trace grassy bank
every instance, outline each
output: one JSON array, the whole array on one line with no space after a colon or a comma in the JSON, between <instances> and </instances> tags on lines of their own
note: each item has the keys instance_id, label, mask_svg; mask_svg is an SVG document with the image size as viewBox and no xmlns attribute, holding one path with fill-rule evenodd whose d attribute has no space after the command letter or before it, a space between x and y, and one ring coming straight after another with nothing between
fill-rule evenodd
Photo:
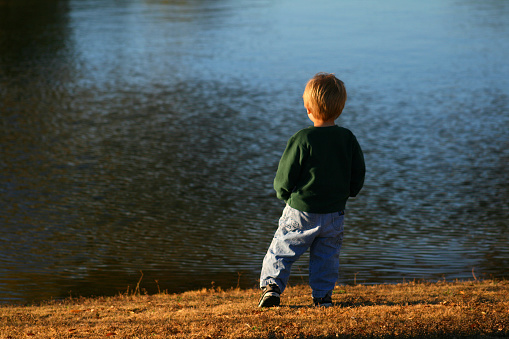
<instances>
[{"instance_id":1,"label":"grassy bank","mask_svg":"<svg viewBox=\"0 0 509 339\"><path fill-rule=\"evenodd\" d=\"M175 294L139 295L121 295L116 297L72 299L47 303L35 306L0 306L0 338L98 338L102 337L125 338L339 338L396 338L408 338L509 337L509 281L470 281L472 282L407 283L395 285L355 286L337 286L333 297L334 307L328 309L311 307L309 286L290 286L283 295L281 308L257 309L258 290L229 290L211 289Z\"/></svg>"}]
</instances>

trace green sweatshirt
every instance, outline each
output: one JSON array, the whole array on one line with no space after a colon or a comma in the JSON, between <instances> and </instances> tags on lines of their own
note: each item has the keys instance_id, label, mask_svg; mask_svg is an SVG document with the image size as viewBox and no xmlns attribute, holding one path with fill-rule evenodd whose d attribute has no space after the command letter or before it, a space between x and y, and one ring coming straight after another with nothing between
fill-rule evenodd
<instances>
[{"instance_id":1,"label":"green sweatshirt","mask_svg":"<svg viewBox=\"0 0 509 339\"><path fill-rule=\"evenodd\" d=\"M292 207L304 212L317 213L330 213L343 211L349 197L355 197L363 186L365 174L365 166L363 154L355 136L350 130L336 125L328 127L309 127L301 130L291 137L281 158L274 182L274 187L278 198L284 201Z\"/></svg>"}]
</instances>

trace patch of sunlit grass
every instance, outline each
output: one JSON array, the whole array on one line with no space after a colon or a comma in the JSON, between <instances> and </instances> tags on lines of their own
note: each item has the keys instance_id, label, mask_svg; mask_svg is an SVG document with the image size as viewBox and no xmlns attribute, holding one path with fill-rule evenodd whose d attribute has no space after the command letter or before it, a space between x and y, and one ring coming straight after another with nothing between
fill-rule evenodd
<instances>
[{"instance_id":1,"label":"patch of sunlit grass","mask_svg":"<svg viewBox=\"0 0 509 339\"><path fill-rule=\"evenodd\" d=\"M150 338L326 338L349 337L353 338L370 337L378 338L401 337L437 338L442 337L475 337L482 336L509 337L509 284L505 281L474 281L469 282L409 283L395 285L351 286L338 286L334 292L334 306L330 308L316 308L311 306L310 288L306 286L290 286L282 296L282 306L268 309L261 309L256 306L260 291L234 289L225 291L218 288L206 289L176 294L141 295L137 293L127 293L113 298L93 298L71 299L60 302L55 301L37 306L0 306L0 338L88 338L93 337Z\"/></svg>"}]
</instances>

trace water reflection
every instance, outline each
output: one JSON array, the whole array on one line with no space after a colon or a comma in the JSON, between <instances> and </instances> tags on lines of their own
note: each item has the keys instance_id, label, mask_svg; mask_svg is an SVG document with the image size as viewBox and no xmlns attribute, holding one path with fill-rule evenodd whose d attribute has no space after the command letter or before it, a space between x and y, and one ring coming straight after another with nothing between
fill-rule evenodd
<instances>
[{"instance_id":1,"label":"water reflection","mask_svg":"<svg viewBox=\"0 0 509 339\"><path fill-rule=\"evenodd\" d=\"M349 1L340 6L332 1L312 6L305 3L160 1L130 1L111 3L91 1L49 1L46 6L23 6L0 2L0 275L2 301L30 301L72 295L114 294L135 286L143 270L143 287L152 293L160 289L174 292L211 285L255 287L262 259L283 207L273 195L272 182L279 157L290 134L308 124L300 98L306 79L318 70L333 70L346 78L350 100L341 123L355 131L364 149L368 166L367 184L360 197L349 204L341 282L399 282L403 279L469 278L474 267L477 275L504 277L509 263L508 240L509 126L506 52L509 27L505 19L509 6L477 3L374 4L368 8ZM305 256L295 267L293 281L300 282L307 276ZM330 7L340 14L318 15ZM30 18L27 28L19 23Z\"/></svg>"},{"instance_id":2,"label":"water reflection","mask_svg":"<svg viewBox=\"0 0 509 339\"><path fill-rule=\"evenodd\" d=\"M0 62L2 66L2 70L8 72L20 67L33 67L42 61L48 61L59 56L59 52L68 48L68 39L69 35L68 24L68 1L62 0L51 0L43 2L28 0L20 1L0 1L0 43L2 47Z\"/></svg>"}]
</instances>

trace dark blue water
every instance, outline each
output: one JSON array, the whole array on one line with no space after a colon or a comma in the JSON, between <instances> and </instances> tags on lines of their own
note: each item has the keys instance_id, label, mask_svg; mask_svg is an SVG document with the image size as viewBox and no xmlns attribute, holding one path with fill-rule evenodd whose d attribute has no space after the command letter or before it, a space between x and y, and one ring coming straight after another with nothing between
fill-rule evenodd
<instances>
[{"instance_id":1,"label":"dark blue water","mask_svg":"<svg viewBox=\"0 0 509 339\"><path fill-rule=\"evenodd\" d=\"M26 302L77 295L114 295L135 287L143 271L141 287L151 294L159 290L174 292L212 286L256 287L262 260L283 207L272 190L272 180L286 141L294 132L310 124L300 99L306 81L318 71L333 72L346 83L349 99L339 123L355 132L364 150L368 171L364 190L348 204L340 283L393 283L408 280L507 278L509 270L509 117L509 3L504 1L352 1L309 3L305 1L139 1L47 0L43 2L0 2L0 302ZM307 281L306 255L295 266L291 284Z\"/></svg>"}]
</instances>

